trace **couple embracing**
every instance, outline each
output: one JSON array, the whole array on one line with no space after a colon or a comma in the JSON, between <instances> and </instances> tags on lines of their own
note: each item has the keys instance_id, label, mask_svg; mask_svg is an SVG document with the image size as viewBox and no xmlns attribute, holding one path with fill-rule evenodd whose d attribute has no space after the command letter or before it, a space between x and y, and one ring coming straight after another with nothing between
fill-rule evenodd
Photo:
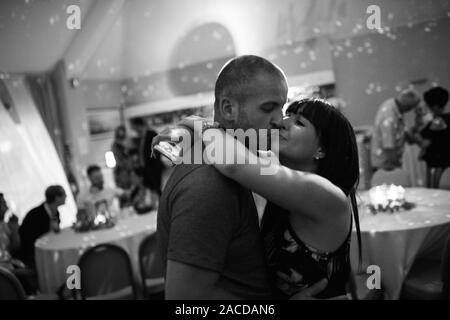
<instances>
[{"instance_id":1,"label":"couple embracing","mask_svg":"<svg viewBox=\"0 0 450 320\"><path fill-rule=\"evenodd\" d=\"M318 99L307 99L291 102L283 118L282 108L286 104L288 88L286 78L282 70L267 60L258 56L246 55L231 60L221 70L215 84L214 120L220 126L206 128L223 139L224 152L236 152L238 157L245 158L246 165L211 161L206 164L183 164L176 166L164 189L160 202L157 225L158 244L165 271L165 299L251 299L345 299L351 270L349 254L353 216L359 233L358 218L355 197L359 176L358 154L354 131L348 120L336 109L325 101ZM278 134L276 145L269 146L280 157L274 162L274 152L249 152L248 145L228 134L225 129L249 129L274 131ZM154 143L177 136L191 137L193 124L185 120L179 127L166 130L155 139ZM271 174L261 174L262 168L272 167ZM217 143L216 139L204 141L203 146Z\"/></svg>"}]
</instances>

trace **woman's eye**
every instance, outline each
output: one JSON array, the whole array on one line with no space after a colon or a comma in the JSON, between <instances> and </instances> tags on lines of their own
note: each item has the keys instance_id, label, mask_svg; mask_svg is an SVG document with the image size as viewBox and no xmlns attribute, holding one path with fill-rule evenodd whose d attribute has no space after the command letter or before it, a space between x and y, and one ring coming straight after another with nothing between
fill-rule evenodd
<instances>
[{"instance_id":1,"label":"woman's eye","mask_svg":"<svg viewBox=\"0 0 450 320\"><path fill-rule=\"evenodd\" d=\"M304 126L304 123L299 120L297 120L296 123L296 125L303 126Z\"/></svg>"}]
</instances>

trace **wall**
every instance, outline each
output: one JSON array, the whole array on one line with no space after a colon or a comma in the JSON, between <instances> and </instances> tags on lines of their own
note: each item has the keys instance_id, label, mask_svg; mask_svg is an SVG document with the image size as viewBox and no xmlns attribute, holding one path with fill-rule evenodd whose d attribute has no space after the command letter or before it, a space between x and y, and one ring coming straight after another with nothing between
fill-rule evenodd
<instances>
[{"instance_id":1,"label":"wall","mask_svg":"<svg viewBox=\"0 0 450 320\"><path fill-rule=\"evenodd\" d=\"M450 18L445 18L436 21L431 27L429 23L423 23L409 27L405 26L392 30L395 39L379 34L369 34L347 40L341 40L333 43L333 62L336 78L337 94L345 100L347 104L346 113L354 125L371 125L378 107L384 100L392 96L415 80L426 79L426 83L417 86L418 91L422 91L434 84L439 84L450 89L450 42L449 38L450 30Z\"/></svg>"},{"instance_id":2,"label":"wall","mask_svg":"<svg viewBox=\"0 0 450 320\"><path fill-rule=\"evenodd\" d=\"M115 111L119 112L124 103L124 97L121 89L124 81L117 80L81 79L79 90L82 92L84 99L84 103L86 107L86 113L88 116L90 111L98 112L107 111ZM107 184L112 185L112 172L105 165L105 153L111 150L111 144L113 143L114 137L112 132L109 134L103 135L94 138L89 136L88 140L89 146L88 145L89 151L86 157L86 166L92 164L98 164L104 168L105 179Z\"/></svg>"}]
</instances>

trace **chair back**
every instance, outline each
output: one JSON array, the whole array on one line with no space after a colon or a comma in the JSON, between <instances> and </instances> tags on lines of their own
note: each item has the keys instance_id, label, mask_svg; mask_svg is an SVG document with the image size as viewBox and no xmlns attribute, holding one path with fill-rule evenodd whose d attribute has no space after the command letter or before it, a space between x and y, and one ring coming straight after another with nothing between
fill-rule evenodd
<instances>
[{"instance_id":1,"label":"chair back","mask_svg":"<svg viewBox=\"0 0 450 320\"><path fill-rule=\"evenodd\" d=\"M439 181L439 189L445 189L450 190L450 168L447 168L442 174Z\"/></svg>"},{"instance_id":2,"label":"chair back","mask_svg":"<svg viewBox=\"0 0 450 320\"><path fill-rule=\"evenodd\" d=\"M411 186L411 181L408 173L406 170L399 168L389 171L382 169L376 171L373 176L371 182L372 187L384 184L393 184L402 186L406 188Z\"/></svg>"},{"instance_id":3,"label":"chair back","mask_svg":"<svg viewBox=\"0 0 450 320\"><path fill-rule=\"evenodd\" d=\"M140 245L139 250L139 260L141 276L142 281L145 289L145 283L146 279L153 279L160 278L164 277L164 273L162 260L158 252L156 237L156 233L153 233L145 238Z\"/></svg>"},{"instance_id":4,"label":"chair back","mask_svg":"<svg viewBox=\"0 0 450 320\"><path fill-rule=\"evenodd\" d=\"M446 241L444 249L442 258L441 271L443 285L442 292L442 299L446 300L450 300L450 233Z\"/></svg>"},{"instance_id":5,"label":"chair back","mask_svg":"<svg viewBox=\"0 0 450 320\"><path fill-rule=\"evenodd\" d=\"M25 300L26 296L25 292L21 284L14 274L6 268L0 267L0 300Z\"/></svg>"},{"instance_id":6,"label":"chair back","mask_svg":"<svg viewBox=\"0 0 450 320\"><path fill-rule=\"evenodd\" d=\"M91 297L106 295L112 293L117 292L131 286L133 298L136 298L136 292L134 284L132 270L130 260L127 253L121 248L115 245L109 244L101 244L87 250L81 257L79 261L79 265L81 274L81 295L83 299Z\"/></svg>"}]
</instances>

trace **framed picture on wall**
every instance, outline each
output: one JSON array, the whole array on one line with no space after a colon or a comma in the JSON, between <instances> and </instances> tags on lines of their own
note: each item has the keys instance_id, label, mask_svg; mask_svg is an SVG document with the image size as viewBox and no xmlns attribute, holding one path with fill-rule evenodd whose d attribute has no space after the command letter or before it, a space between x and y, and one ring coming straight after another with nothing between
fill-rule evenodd
<instances>
[{"instance_id":1,"label":"framed picture on wall","mask_svg":"<svg viewBox=\"0 0 450 320\"><path fill-rule=\"evenodd\" d=\"M175 124L184 118L191 115L196 115L211 120L213 119L213 105L209 105L207 106L203 106L187 108L184 108L167 112L159 113L144 117L145 121L149 124L149 126L159 131L170 126Z\"/></svg>"},{"instance_id":2,"label":"framed picture on wall","mask_svg":"<svg viewBox=\"0 0 450 320\"><path fill-rule=\"evenodd\" d=\"M99 139L110 138L114 136L114 132L117 127L123 124L122 111L121 107L113 107L109 108L95 108L87 110L88 123L89 131L91 139Z\"/></svg>"}]
</instances>

